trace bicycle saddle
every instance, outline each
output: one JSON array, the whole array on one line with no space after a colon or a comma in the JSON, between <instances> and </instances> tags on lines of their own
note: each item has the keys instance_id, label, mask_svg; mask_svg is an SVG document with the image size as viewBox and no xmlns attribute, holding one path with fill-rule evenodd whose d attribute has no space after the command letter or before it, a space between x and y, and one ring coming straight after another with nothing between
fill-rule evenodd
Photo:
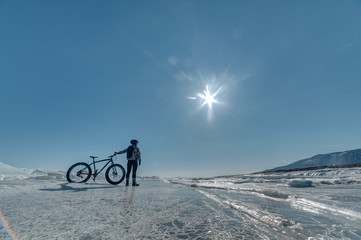
<instances>
[{"instance_id":1,"label":"bicycle saddle","mask_svg":"<svg viewBox=\"0 0 361 240\"><path fill-rule=\"evenodd\" d=\"M92 158L99 158L96 156L89 156Z\"/></svg>"}]
</instances>

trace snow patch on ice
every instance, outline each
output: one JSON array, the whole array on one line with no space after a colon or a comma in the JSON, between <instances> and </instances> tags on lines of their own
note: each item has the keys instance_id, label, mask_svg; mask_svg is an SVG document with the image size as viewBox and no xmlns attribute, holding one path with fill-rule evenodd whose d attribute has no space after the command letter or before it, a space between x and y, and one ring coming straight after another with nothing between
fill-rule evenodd
<instances>
[{"instance_id":1,"label":"snow patch on ice","mask_svg":"<svg viewBox=\"0 0 361 240\"><path fill-rule=\"evenodd\" d=\"M264 190L263 193L264 195L269 197L282 199L286 199L290 196L289 195L282 193L272 190Z\"/></svg>"},{"instance_id":2,"label":"snow patch on ice","mask_svg":"<svg viewBox=\"0 0 361 240\"><path fill-rule=\"evenodd\" d=\"M319 214L331 214L339 216L342 216L354 221L360 221L361 219L361 213L348 209L338 207L330 206L326 204L317 202L311 200L305 199L299 198L301 199L293 199L290 201L293 206L303 209L303 210Z\"/></svg>"},{"instance_id":3,"label":"snow patch on ice","mask_svg":"<svg viewBox=\"0 0 361 240\"><path fill-rule=\"evenodd\" d=\"M295 181L291 181L289 184L290 188L291 187L301 188L312 187L312 181L306 180L303 181L299 180L293 180Z\"/></svg>"}]
</instances>

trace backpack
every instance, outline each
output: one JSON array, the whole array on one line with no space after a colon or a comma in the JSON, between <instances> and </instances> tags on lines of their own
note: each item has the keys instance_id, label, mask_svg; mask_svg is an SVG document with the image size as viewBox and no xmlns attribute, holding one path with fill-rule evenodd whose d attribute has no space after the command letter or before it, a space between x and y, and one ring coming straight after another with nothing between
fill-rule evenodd
<instances>
[{"instance_id":1,"label":"backpack","mask_svg":"<svg viewBox=\"0 0 361 240\"><path fill-rule=\"evenodd\" d=\"M129 146L127 149L127 159L130 160L136 160L136 159L134 155L134 148L135 150L134 146Z\"/></svg>"}]
</instances>

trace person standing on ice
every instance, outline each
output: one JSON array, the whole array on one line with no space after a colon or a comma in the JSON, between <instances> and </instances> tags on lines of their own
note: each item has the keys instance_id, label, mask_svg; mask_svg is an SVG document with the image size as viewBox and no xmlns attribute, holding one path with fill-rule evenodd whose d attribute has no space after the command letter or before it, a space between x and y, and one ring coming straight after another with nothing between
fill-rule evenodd
<instances>
[{"instance_id":1,"label":"person standing on ice","mask_svg":"<svg viewBox=\"0 0 361 240\"><path fill-rule=\"evenodd\" d=\"M126 186L129 186L129 180L131 169L132 171L132 178L133 182L132 186L139 186L139 185L136 181L136 173L138 166L138 160L139 162L139 167L141 164L141 156L139 148L137 146L139 142L136 140L134 139L130 141L131 145L126 149L118 152L115 152L114 155L118 154L122 154L127 153L127 158L128 162L127 165L126 182Z\"/></svg>"}]
</instances>

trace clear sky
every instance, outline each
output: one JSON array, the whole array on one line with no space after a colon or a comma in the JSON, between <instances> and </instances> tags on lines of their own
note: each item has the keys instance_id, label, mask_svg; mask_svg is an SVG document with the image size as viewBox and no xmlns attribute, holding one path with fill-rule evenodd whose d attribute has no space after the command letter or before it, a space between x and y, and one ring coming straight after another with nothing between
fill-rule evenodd
<instances>
[{"instance_id":1,"label":"clear sky","mask_svg":"<svg viewBox=\"0 0 361 240\"><path fill-rule=\"evenodd\" d=\"M361 2L349 0L264 1L256 0L192 0L80 1L35 1L0 0L0 162L17 167L66 170L73 162L90 160L89 155L105 157L128 146L130 139L138 139L143 158L139 175L172 177L181 176L209 176L252 172L282 165L318 154L361 148ZM204 104L207 85L210 96L216 94L213 104ZM116 160L125 166L125 155Z\"/></svg>"}]
</instances>

